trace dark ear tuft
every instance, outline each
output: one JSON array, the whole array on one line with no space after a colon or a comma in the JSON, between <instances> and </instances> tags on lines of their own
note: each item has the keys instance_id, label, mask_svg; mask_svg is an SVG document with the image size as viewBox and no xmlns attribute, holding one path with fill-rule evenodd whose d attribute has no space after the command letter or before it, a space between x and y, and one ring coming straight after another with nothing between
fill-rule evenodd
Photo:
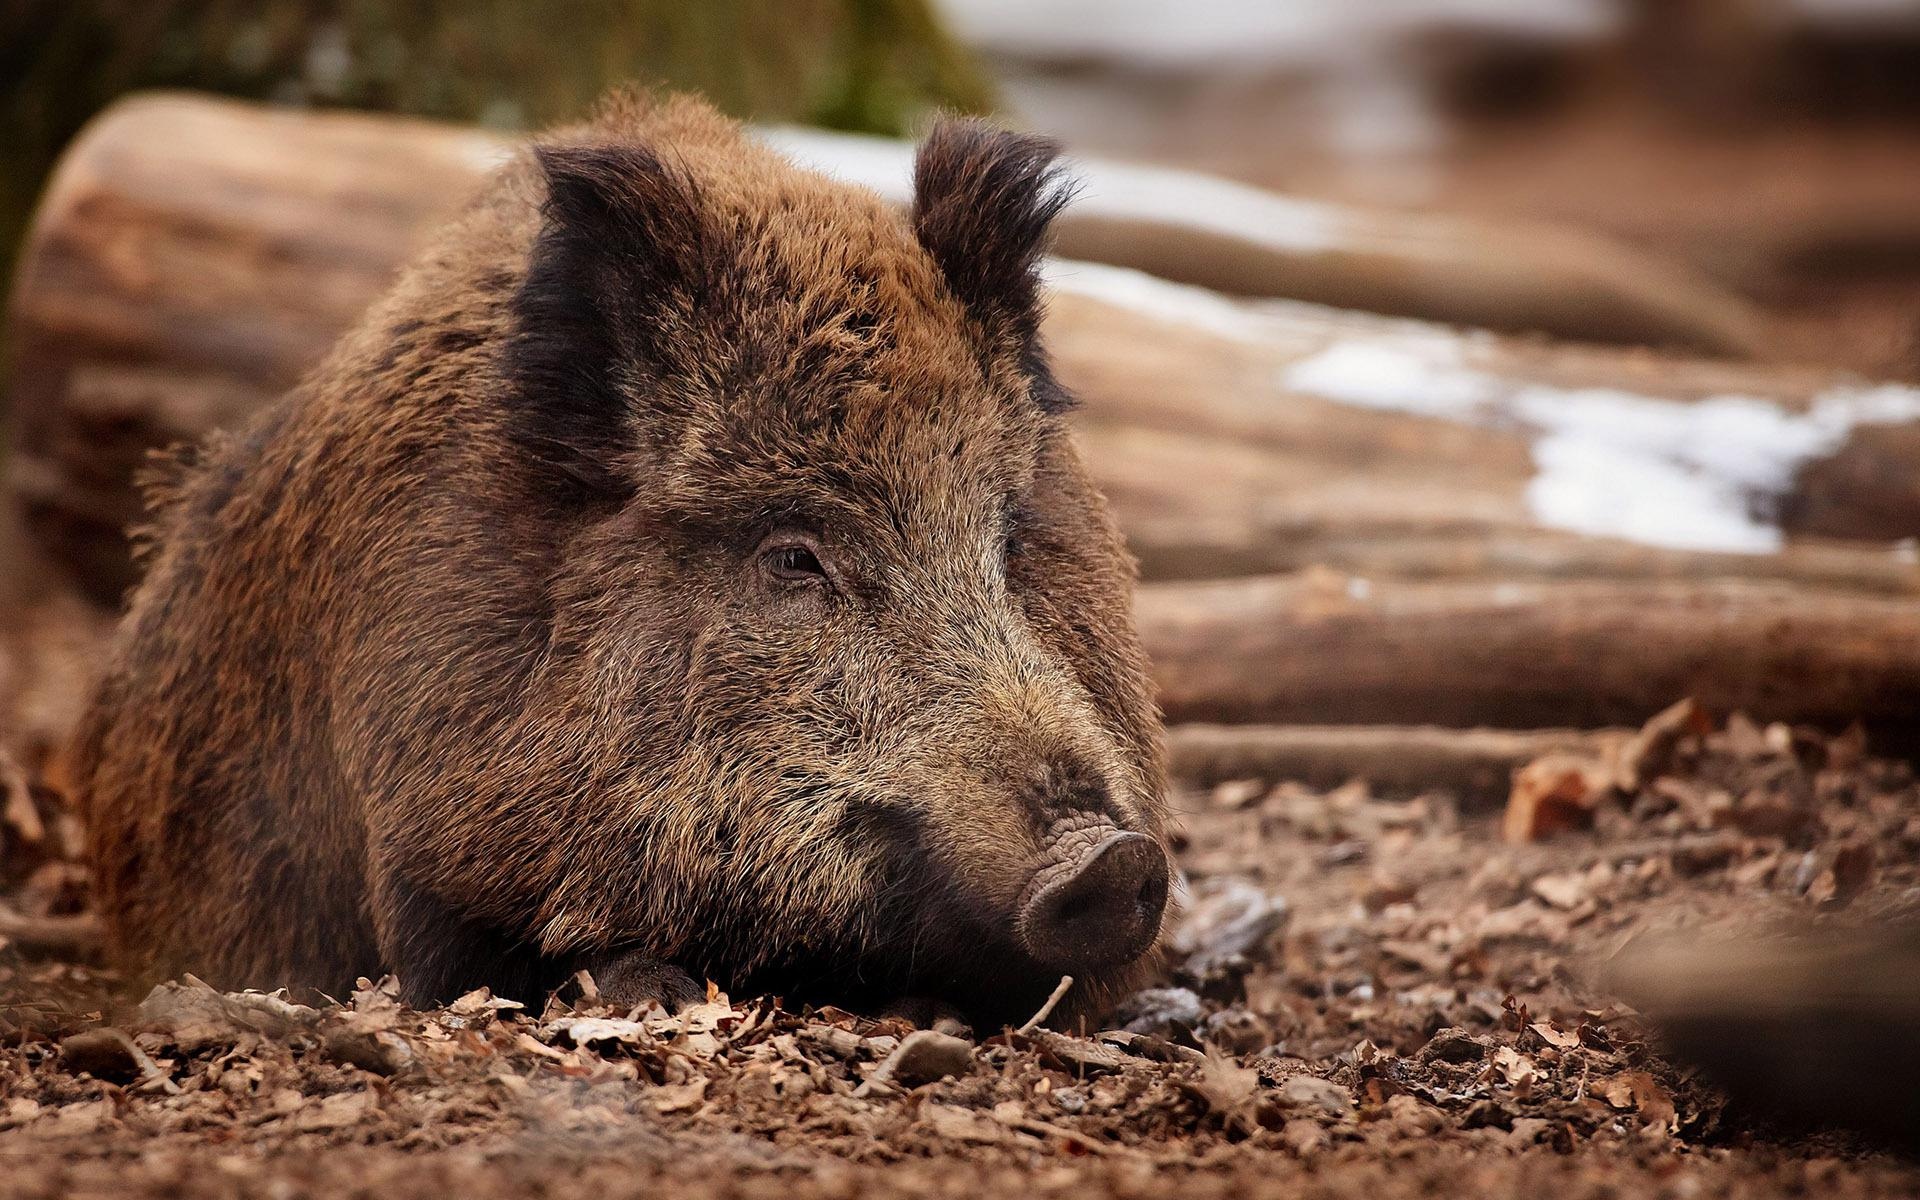
<instances>
[{"instance_id":1,"label":"dark ear tuft","mask_svg":"<svg viewBox=\"0 0 1920 1200\"><path fill-rule=\"evenodd\" d=\"M920 242L936 262L956 296L979 318L1021 337L1032 338L1038 323L1038 263L1051 221L1070 200L1074 186L1057 163L1058 145L1050 139L1000 130L978 120L946 120L936 126L919 149L915 167L914 230Z\"/></svg>"},{"instance_id":2,"label":"dark ear tuft","mask_svg":"<svg viewBox=\"0 0 1920 1200\"><path fill-rule=\"evenodd\" d=\"M571 481L596 492L620 487L613 463L634 435L622 382L660 369L675 324L700 303L712 271L707 229L692 182L641 145L540 146L535 152L547 186L543 228L532 248L527 273L513 301L514 330L504 364L515 394L512 420L529 449Z\"/></svg>"}]
</instances>

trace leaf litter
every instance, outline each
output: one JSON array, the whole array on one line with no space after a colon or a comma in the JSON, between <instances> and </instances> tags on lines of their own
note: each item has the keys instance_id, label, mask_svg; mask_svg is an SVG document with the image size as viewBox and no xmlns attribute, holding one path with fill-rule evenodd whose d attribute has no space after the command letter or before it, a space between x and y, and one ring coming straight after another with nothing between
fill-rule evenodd
<instances>
[{"instance_id":1,"label":"leaf litter","mask_svg":"<svg viewBox=\"0 0 1920 1200\"><path fill-rule=\"evenodd\" d=\"M609 1007L586 980L554 997L498 997L483 989L424 1012L402 1005L393 980L367 981L338 1003L301 1004L283 994L220 992L189 976L138 995L96 962L92 944L0 946L0 1195L642 1195L1161 1195L1174 1180L1191 1195L1390 1197L1530 1188L1563 1195L1912 1194L1920 1173L1845 1136L1777 1129L1662 1052L1644 1018L1604 987L1606 963L1645 934L1703 929L1747 939L1783 926L1913 918L1920 885L1920 791L1906 765L1868 755L1858 740L1732 719L1717 724L1680 705L1594 759L1520 771L1507 811L1471 811L1449 794L1375 795L1364 780L1322 794L1282 780L1185 795L1177 844L1189 891L1160 979L1123 1003L1112 1029L917 1030L905 1022L717 992L682 1013ZM84 880L60 845L74 819L39 783L9 785L1 903L20 913L85 918Z\"/></svg>"}]
</instances>

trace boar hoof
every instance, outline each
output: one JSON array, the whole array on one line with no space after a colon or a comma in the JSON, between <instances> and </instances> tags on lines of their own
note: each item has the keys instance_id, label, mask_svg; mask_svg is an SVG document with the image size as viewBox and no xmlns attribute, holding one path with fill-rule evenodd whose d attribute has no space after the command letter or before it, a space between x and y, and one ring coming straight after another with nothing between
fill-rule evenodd
<instances>
[{"instance_id":1,"label":"boar hoof","mask_svg":"<svg viewBox=\"0 0 1920 1200\"><path fill-rule=\"evenodd\" d=\"M681 968L641 954L629 952L607 954L590 960L585 964L602 996L609 1004L630 1009L656 1003L670 1012L676 1012L706 999L706 988Z\"/></svg>"},{"instance_id":2,"label":"boar hoof","mask_svg":"<svg viewBox=\"0 0 1920 1200\"><path fill-rule=\"evenodd\" d=\"M882 1010L881 1016L902 1019L921 1029L929 1029L952 1036L967 1036L972 1031L957 1009L929 997L905 997L893 1001Z\"/></svg>"}]
</instances>

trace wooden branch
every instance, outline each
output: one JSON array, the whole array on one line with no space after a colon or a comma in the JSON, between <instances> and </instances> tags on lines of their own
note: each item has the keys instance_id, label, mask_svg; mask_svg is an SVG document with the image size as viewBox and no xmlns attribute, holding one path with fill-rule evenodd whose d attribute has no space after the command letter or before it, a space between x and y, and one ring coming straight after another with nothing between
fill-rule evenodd
<instances>
[{"instance_id":1,"label":"wooden branch","mask_svg":"<svg viewBox=\"0 0 1920 1200\"><path fill-rule=\"evenodd\" d=\"M1543 755L1559 753L1602 755L1609 745L1625 741L1632 731L1450 729L1427 726L1328 726L1218 725L1197 723L1171 726L1167 732L1170 771L1179 780L1205 787L1237 779L1294 780L1319 788L1333 788L1354 779L1364 779L1378 791L1411 793L1437 788L1449 790L1475 805L1494 806L1507 800L1513 771Z\"/></svg>"},{"instance_id":2,"label":"wooden branch","mask_svg":"<svg viewBox=\"0 0 1920 1200\"><path fill-rule=\"evenodd\" d=\"M1693 696L1712 712L1745 711L1759 718L1843 725L1857 718L1906 742L1920 725L1920 608L1907 600L1764 582L1395 582L1310 572L1292 576L1142 586L1137 604L1141 633L1153 661L1163 708L1172 721L1398 723L1529 728L1558 725L1587 728L1633 724L1680 696Z\"/></svg>"},{"instance_id":3,"label":"wooden branch","mask_svg":"<svg viewBox=\"0 0 1920 1200\"><path fill-rule=\"evenodd\" d=\"M4 905L0 905L0 944L10 945L29 953L71 959L87 959L97 956L104 945L104 932L98 917L92 913L52 916L32 916L19 913Z\"/></svg>"}]
</instances>

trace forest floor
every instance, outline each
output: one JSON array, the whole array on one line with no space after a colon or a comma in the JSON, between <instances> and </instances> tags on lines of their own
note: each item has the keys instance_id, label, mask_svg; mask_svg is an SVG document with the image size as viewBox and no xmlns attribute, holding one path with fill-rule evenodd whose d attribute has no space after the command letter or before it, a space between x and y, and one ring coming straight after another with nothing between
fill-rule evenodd
<instances>
[{"instance_id":1,"label":"forest floor","mask_svg":"<svg viewBox=\"0 0 1920 1200\"><path fill-rule=\"evenodd\" d=\"M1179 851L1190 889L1162 988L1133 997L1100 1036L984 1029L956 1042L836 1011L787 1011L769 1000L717 995L684 1014L613 1012L581 995L517 1005L477 992L442 1010L411 1012L378 983L320 1009L257 994L223 995L188 980L139 996L96 966L0 947L0 1195L757 1196L1369 1196L1533 1194L1561 1197L1896 1196L1920 1193L1920 1169L1838 1134L1788 1131L1670 1060L1609 982L1617 953L1639 935L1684 928L1752 940L1776 929L1909 914L1920 902L1920 790L1909 767L1864 755L1858 740L1670 715L1611 761L1560 759L1529 767L1515 811L1484 811L1444 794L1377 796L1361 781L1327 793L1247 782L1181 793ZM14 784L5 811L5 910L54 919L84 905L84 876L63 854L73 825L53 791Z\"/></svg>"}]
</instances>

